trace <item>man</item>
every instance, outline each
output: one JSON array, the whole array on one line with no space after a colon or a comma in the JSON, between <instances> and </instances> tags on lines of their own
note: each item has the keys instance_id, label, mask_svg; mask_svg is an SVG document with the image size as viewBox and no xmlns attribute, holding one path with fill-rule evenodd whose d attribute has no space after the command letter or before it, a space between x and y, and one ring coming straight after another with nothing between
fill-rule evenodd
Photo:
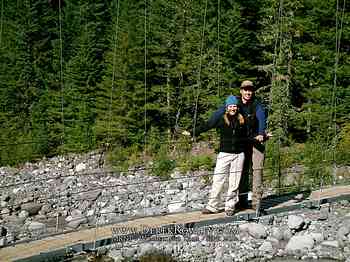
<instances>
[{"instance_id":1,"label":"man","mask_svg":"<svg viewBox=\"0 0 350 262\"><path fill-rule=\"evenodd\" d=\"M247 197L247 187L249 179L249 175L251 168L253 169L252 182L252 207L258 213L260 212L262 195L262 178L265 148L263 142L272 136L270 133L266 133L266 117L264 108L257 100L254 95L255 89L252 81L246 80L241 83L240 90L241 97L237 97L240 101L239 106L240 112L243 116L248 127L248 137L255 138L254 142L247 144L245 152L245 159L240 188L241 186L240 192L242 192L240 199L240 205L243 207L247 207L248 200ZM226 107L222 106L215 112L214 112L209 121L215 121L223 115Z\"/></svg>"}]
</instances>

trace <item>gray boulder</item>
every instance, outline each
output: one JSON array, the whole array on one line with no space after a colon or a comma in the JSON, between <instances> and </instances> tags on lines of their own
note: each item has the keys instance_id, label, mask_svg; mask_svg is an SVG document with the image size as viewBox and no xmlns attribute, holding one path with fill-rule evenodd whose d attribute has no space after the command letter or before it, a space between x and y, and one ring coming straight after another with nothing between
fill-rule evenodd
<instances>
[{"instance_id":1,"label":"gray boulder","mask_svg":"<svg viewBox=\"0 0 350 262\"><path fill-rule=\"evenodd\" d=\"M267 237L267 232L264 226L261 224L254 223L250 223L248 229L249 235L257 239L263 239Z\"/></svg>"},{"instance_id":2,"label":"gray boulder","mask_svg":"<svg viewBox=\"0 0 350 262\"><path fill-rule=\"evenodd\" d=\"M274 249L272 243L269 241L264 241L262 245L259 247L259 251L261 251L265 253L270 253L274 252Z\"/></svg>"},{"instance_id":3,"label":"gray boulder","mask_svg":"<svg viewBox=\"0 0 350 262\"><path fill-rule=\"evenodd\" d=\"M271 236L274 238L278 240L282 240L283 238L283 231L281 229L274 227L273 229L272 227Z\"/></svg>"},{"instance_id":4,"label":"gray boulder","mask_svg":"<svg viewBox=\"0 0 350 262\"><path fill-rule=\"evenodd\" d=\"M33 216L38 214L42 207L42 204L32 202L30 203L26 203L21 205L21 210L24 210L28 212L29 216Z\"/></svg>"},{"instance_id":5,"label":"gray boulder","mask_svg":"<svg viewBox=\"0 0 350 262\"><path fill-rule=\"evenodd\" d=\"M339 246L339 245L338 241L332 240L334 241L323 241L321 244L321 246L328 247L338 248Z\"/></svg>"},{"instance_id":6,"label":"gray boulder","mask_svg":"<svg viewBox=\"0 0 350 262\"><path fill-rule=\"evenodd\" d=\"M324 239L324 235L321 233L310 233L312 234L308 234L314 239L315 243L316 244L317 244L321 243Z\"/></svg>"},{"instance_id":7,"label":"gray boulder","mask_svg":"<svg viewBox=\"0 0 350 262\"><path fill-rule=\"evenodd\" d=\"M7 238L5 237L1 237L0 240L0 247L2 247L6 245L7 245Z\"/></svg>"},{"instance_id":8,"label":"gray boulder","mask_svg":"<svg viewBox=\"0 0 350 262\"><path fill-rule=\"evenodd\" d=\"M67 227L74 229L78 228L81 224L87 223L87 218L82 216L83 217L74 217L67 225Z\"/></svg>"},{"instance_id":9,"label":"gray boulder","mask_svg":"<svg viewBox=\"0 0 350 262\"><path fill-rule=\"evenodd\" d=\"M288 228L286 228L283 232L283 240L287 241L291 239L293 236L293 235L292 231Z\"/></svg>"},{"instance_id":10,"label":"gray boulder","mask_svg":"<svg viewBox=\"0 0 350 262\"><path fill-rule=\"evenodd\" d=\"M142 244L141 244L139 248L139 252L138 252L140 256L141 256L155 252L157 249L152 244L148 243L144 243Z\"/></svg>"},{"instance_id":11,"label":"gray boulder","mask_svg":"<svg viewBox=\"0 0 350 262\"><path fill-rule=\"evenodd\" d=\"M29 212L25 210L22 210L18 215L19 218L25 219L29 217Z\"/></svg>"},{"instance_id":12,"label":"gray boulder","mask_svg":"<svg viewBox=\"0 0 350 262\"><path fill-rule=\"evenodd\" d=\"M298 230L302 228L304 226L305 222L303 217L296 215L289 215L288 218L287 224L290 229L293 230Z\"/></svg>"},{"instance_id":13,"label":"gray boulder","mask_svg":"<svg viewBox=\"0 0 350 262\"><path fill-rule=\"evenodd\" d=\"M43 223L38 222L34 221L28 224L28 230L31 234L38 235L44 234L46 231L46 225Z\"/></svg>"},{"instance_id":14,"label":"gray boulder","mask_svg":"<svg viewBox=\"0 0 350 262\"><path fill-rule=\"evenodd\" d=\"M302 236L293 236L289 241L286 247L285 246L286 251L298 251L309 250L313 248L315 242L314 241L313 237L309 235L304 235Z\"/></svg>"}]
</instances>

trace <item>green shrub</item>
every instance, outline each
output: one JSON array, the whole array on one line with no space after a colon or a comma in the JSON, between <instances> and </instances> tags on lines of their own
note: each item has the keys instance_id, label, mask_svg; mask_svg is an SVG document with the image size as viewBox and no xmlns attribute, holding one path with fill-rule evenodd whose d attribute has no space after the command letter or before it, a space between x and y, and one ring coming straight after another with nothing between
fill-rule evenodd
<instances>
[{"instance_id":1,"label":"green shrub","mask_svg":"<svg viewBox=\"0 0 350 262\"><path fill-rule=\"evenodd\" d=\"M197 170L212 170L214 167L214 162L212 157L208 155L201 155L191 158L190 163L191 163L190 167L192 171Z\"/></svg>"},{"instance_id":2,"label":"green shrub","mask_svg":"<svg viewBox=\"0 0 350 262\"><path fill-rule=\"evenodd\" d=\"M271 181L278 181L279 168L281 170L291 167L296 164L304 165L304 173L298 176L295 181L294 186L301 188L307 186L314 185L318 186L322 183L324 185L332 183L332 178L330 170L331 164L330 158L331 152L325 141L323 141L321 137L316 137L308 143L302 144L295 143L287 147L279 148L277 143L270 144L267 148L265 165L264 168L264 176ZM282 178L282 183L281 187L287 186ZM292 186L294 185L287 185Z\"/></svg>"},{"instance_id":3,"label":"green shrub","mask_svg":"<svg viewBox=\"0 0 350 262\"><path fill-rule=\"evenodd\" d=\"M175 160L170 159L165 156L154 160L152 168L152 174L159 177L163 179L167 179L170 178L170 172L176 167L176 163Z\"/></svg>"},{"instance_id":4,"label":"green shrub","mask_svg":"<svg viewBox=\"0 0 350 262\"><path fill-rule=\"evenodd\" d=\"M183 159L179 167L182 172L194 171L199 170L213 170L215 165L215 160L214 162L213 156L207 155L197 155L199 156L195 156L188 158L190 159Z\"/></svg>"},{"instance_id":5,"label":"green shrub","mask_svg":"<svg viewBox=\"0 0 350 262\"><path fill-rule=\"evenodd\" d=\"M159 155L160 152L165 150L166 152L167 144L167 136L164 131L162 134L157 127L151 127L146 139L146 149L147 155L151 156L152 157Z\"/></svg>"},{"instance_id":6,"label":"green shrub","mask_svg":"<svg viewBox=\"0 0 350 262\"><path fill-rule=\"evenodd\" d=\"M343 126L339 135L339 142L337 146L336 151L335 159L338 164L350 165L350 124L347 124Z\"/></svg>"},{"instance_id":7,"label":"green shrub","mask_svg":"<svg viewBox=\"0 0 350 262\"><path fill-rule=\"evenodd\" d=\"M140 155L141 150L134 146L135 147L130 147L126 148L121 146L115 146L111 151L107 152L106 161L107 159L107 164L113 168L119 170L127 170L129 166L133 166L142 161Z\"/></svg>"}]
</instances>

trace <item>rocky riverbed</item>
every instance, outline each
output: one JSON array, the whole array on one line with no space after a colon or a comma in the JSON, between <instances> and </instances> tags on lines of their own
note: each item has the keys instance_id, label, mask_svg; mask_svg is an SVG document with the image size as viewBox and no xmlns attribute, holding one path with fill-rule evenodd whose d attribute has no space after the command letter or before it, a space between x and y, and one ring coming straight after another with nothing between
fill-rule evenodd
<instances>
[{"instance_id":1,"label":"rocky riverbed","mask_svg":"<svg viewBox=\"0 0 350 262\"><path fill-rule=\"evenodd\" d=\"M147 175L147 169L141 166L130 169L123 172L110 171L101 165L101 155L98 151L82 155L74 155L60 156L31 163L27 163L18 168L0 167L0 247L23 241L31 240L55 233L118 222L133 217L148 216L201 209L206 204L210 186L204 178L209 172L201 171L184 174L174 170L169 181L163 181L156 177ZM311 259L330 258L344 260L350 256L350 208L347 200L330 206L322 206L321 210L309 210L263 217L258 221L223 224L197 230L187 229L180 232L162 232L161 240L158 233L152 238L127 241L123 240L123 245L116 241L107 254L117 261L131 257L135 258L151 252L160 252L169 254L183 261L248 261L253 259L266 260L276 257L294 256L298 258ZM272 190L265 190L266 195L272 194Z\"/></svg>"}]
</instances>

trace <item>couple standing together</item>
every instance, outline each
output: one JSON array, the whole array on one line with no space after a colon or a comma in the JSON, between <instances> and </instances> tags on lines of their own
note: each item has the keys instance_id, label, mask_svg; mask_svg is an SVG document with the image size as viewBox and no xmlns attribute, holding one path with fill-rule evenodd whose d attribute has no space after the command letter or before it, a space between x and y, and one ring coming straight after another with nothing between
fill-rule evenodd
<instances>
[{"instance_id":1,"label":"couple standing together","mask_svg":"<svg viewBox=\"0 0 350 262\"><path fill-rule=\"evenodd\" d=\"M211 214L223 211L223 206L221 206L220 198L227 178L228 180L228 189L225 198L225 205L224 209L227 216L233 216L237 210L237 205L239 201L242 207L246 207L248 201L247 194L243 195L240 201L239 189L247 191L247 184L250 169L253 168L252 191L252 207L259 212L260 203L262 196L262 176L264 157L264 142L272 135L266 132L266 118L264 109L254 96L255 87L251 81L246 80L241 83L240 90L241 97L237 97L232 95L228 96L224 105L214 112L207 122L201 125L195 130L193 135L197 136L201 133L216 127L220 135L220 145L213 177L213 182L207 206L202 211L203 214ZM186 130L184 134L190 134ZM245 178L241 182L241 177Z\"/></svg>"}]
</instances>

